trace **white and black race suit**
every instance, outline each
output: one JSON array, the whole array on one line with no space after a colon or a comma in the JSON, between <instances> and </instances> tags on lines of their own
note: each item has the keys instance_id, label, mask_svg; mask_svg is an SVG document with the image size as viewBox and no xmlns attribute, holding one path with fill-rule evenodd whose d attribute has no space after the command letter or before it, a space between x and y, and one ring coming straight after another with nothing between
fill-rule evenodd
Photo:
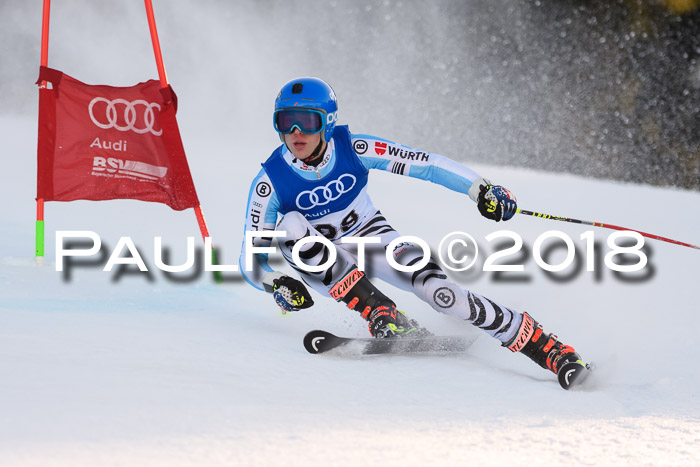
<instances>
[{"instance_id":1,"label":"white and black race suit","mask_svg":"<svg viewBox=\"0 0 700 467\"><path fill-rule=\"evenodd\" d=\"M337 126L320 163L314 167L294 158L284 144L275 150L253 181L249 193L245 230L268 230L287 231L287 237L277 239L282 255L310 287L327 296L329 291L357 262L357 245L339 241L344 237L379 237L380 244L366 246L365 271L370 278L379 278L404 290L411 291L439 312L465 319L502 342L506 342L515 336L523 315L475 293L463 289L450 280L437 263L431 259L425 266L415 272L401 272L391 266L384 255L387 245L400 235L374 206L367 192L367 177L369 170L374 169L430 181L476 198L469 189L480 176L470 169L444 156L417 150L369 135L352 135L346 126ZM299 239L313 235L326 237L336 246L337 260L333 265L319 272L306 272L297 267L292 259L292 248ZM262 276L272 271L266 254L254 253L253 272L245 271L246 248L244 240L240 260L240 268L245 279L256 288L263 290ZM423 259L424 253L421 247L410 242L397 244L392 254L398 265L411 266ZM325 264L329 251L321 242L304 244L298 254L307 266ZM270 246L272 238L257 238L254 246Z\"/></svg>"}]
</instances>

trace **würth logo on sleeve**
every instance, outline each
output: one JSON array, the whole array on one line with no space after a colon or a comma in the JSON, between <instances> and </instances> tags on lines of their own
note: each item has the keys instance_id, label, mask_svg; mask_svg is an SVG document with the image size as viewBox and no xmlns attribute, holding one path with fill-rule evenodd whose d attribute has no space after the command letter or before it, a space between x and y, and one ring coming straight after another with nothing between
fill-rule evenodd
<instances>
[{"instance_id":1,"label":"w\u00fcrth logo on sleeve","mask_svg":"<svg viewBox=\"0 0 700 467\"><path fill-rule=\"evenodd\" d=\"M387 148L387 144L388 143L384 142L375 141L375 153L378 155L384 155L386 152Z\"/></svg>"}]
</instances>

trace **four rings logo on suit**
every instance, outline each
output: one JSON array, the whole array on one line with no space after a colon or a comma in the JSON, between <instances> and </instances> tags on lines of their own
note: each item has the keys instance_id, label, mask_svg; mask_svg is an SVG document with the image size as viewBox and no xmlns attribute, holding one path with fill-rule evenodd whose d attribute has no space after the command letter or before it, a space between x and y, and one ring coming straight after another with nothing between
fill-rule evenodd
<instances>
[{"instance_id":1,"label":"four rings logo on suit","mask_svg":"<svg viewBox=\"0 0 700 467\"><path fill-rule=\"evenodd\" d=\"M310 190L301 191L296 199L296 204L299 209L304 210L308 210L318 206L322 206L338 199L341 195L350 191L356 185L356 178L350 174L343 174L337 179L331 181L324 186L320 186Z\"/></svg>"}]
</instances>

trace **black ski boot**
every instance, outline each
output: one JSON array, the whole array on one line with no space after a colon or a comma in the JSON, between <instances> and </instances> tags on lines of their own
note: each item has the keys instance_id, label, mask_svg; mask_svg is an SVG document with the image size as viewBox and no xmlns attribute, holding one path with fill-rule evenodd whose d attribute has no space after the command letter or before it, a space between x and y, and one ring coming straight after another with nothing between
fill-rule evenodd
<instances>
[{"instance_id":1,"label":"black ski boot","mask_svg":"<svg viewBox=\"0 0 700 467\"><path fill-rule=\"evenodd\" d=\"M395 303L375 287L362 271L354 268L329 291L332 297L347 304L348 308L359 311L363 319L368 320L370 334L377 338L410 336L422 336L431 335L428 331L418 325L417 321L407 318L404 313L396 309Z\"/></svg>"},{"instance_id":2,"label":"black ski boot","mask_svg":"<svg viewBox=\"0 0 700 467\"><path fill-rule=\"evenodd\" d=\"M545 334L542 327L525 311L519 331L511 341L502 345L514 352L519 352L527 356L544 369L547 369L558 375L560 370L566 363L573 362L580 362L581 358L579 354L575 351L573 347L563 344L554 334Z\"/></svg>"}]
</instances>

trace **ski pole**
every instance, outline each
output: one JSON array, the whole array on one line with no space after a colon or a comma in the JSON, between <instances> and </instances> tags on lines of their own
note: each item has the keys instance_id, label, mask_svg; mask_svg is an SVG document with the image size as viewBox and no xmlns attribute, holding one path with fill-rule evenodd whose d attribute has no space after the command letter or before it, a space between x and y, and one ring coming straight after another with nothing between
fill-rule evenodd
<instances>
[{"instance_id":1,"label":"ski pole","mask_svg":"<svg viewBox=\"0 0 700 467\"><path fill-rule=\"evenodd\" d=\"M636 232L646 237L700 250L700 246L695 245L648 233L636 230L605 223L580 220L566 217L557 216L529 211L521 209L516 209L517 213L541 218L566 222L578 224L589 225L611 229L625 231L631 231Z\"/></svg>"}]
</instances>

